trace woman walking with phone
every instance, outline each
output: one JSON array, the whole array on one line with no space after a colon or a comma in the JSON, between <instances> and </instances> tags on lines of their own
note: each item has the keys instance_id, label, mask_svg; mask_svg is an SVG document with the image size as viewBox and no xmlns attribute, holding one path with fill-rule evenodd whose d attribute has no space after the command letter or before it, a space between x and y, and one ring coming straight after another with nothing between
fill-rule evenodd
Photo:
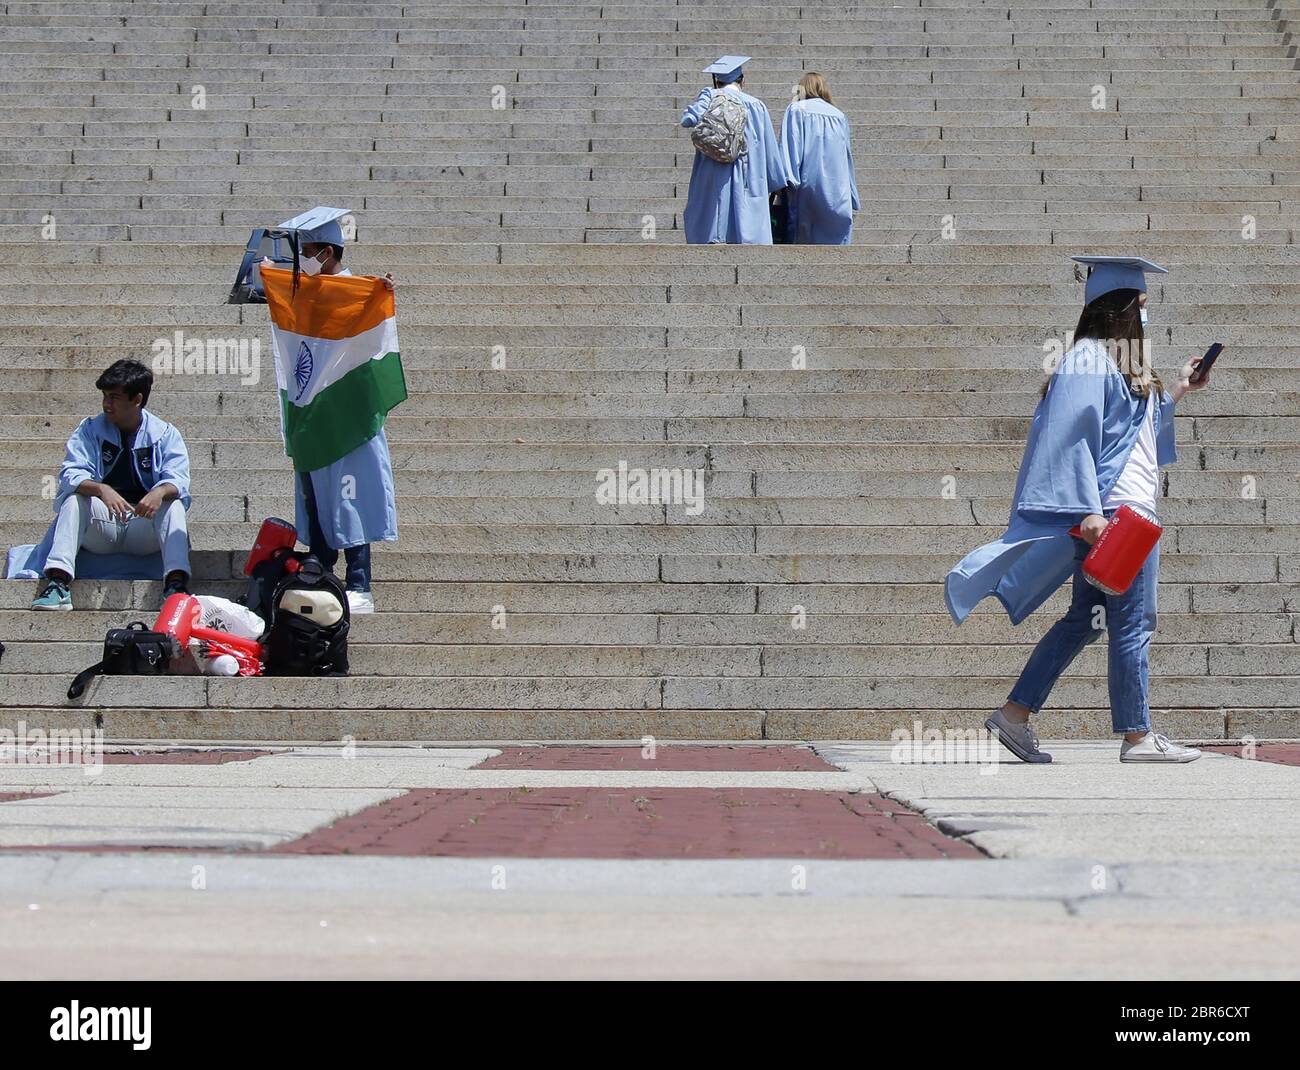
<instances>
[{"instance_id":1,"label":"woman walking with phone","mask_svg":"<svg viewBox=\"0 0 1300 1070\"><path fill-rule=\"evenodd\" d=\"M1051 762L1051 755L1041 751L1029 718L1041 710L1058 678L1084 647L1108 630L1108 679L1113 732L1122 735L1121 762L1189 762L1201 756L1198 750L1175 744L1151 729L1148 700L1148 648L1155 629L1158 545L1153 549L1124 593L1109 595L1088 582L1081 569L1085 556L1120 507L1126 505L1155 519L1160 468L1175 461L1174 407L1184 394L1207 386L1209 375L1197 376L1200 357L1185 364L1178 384L1166 390L1150 365L1145 345L1146 273L1167 271L1141 258L1080 256L1073 259L1090 266L1084 306L1071 346L1045 385L1033 419L1014 494L1010 525L1002 538L970 552L947 576L944 595L951 615L959 625L982 598L993 594L1017 626L1072 577L1072 600L1068 612L1041 638L1004 705L987 719L986 726L1016 756L1027 762Z\"/></svg>"}]
</instances>

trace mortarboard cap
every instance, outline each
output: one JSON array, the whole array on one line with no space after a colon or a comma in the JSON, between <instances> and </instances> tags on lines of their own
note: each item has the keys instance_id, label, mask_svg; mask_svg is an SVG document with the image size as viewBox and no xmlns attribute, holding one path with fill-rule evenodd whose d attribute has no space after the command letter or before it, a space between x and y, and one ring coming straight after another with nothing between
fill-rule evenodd
<instances>
[{"instance_id":1,"label":"mortarboard cap","mask_svg":"<svg viewBox=\"0 0 1300 1070\"><path fill-rule=\"evenodd\" d=\"M299 230L301 242L330 244L342 247L344 243L340 219L349 214L350 209L319 206L281 223L280 229Z\"/></svg>"},{"instance_id":2,"label":"mortarboard cap","mask_svg":"<svg viewBox=\"0 0 1300 1070\"><path fill-rule=\"evenodd\" d=\"M743 64L749 61L752 57L746 56L727 55L721 57L713 63L703 69L703 73L713 74L726 83L734 82L741 76Z\"/></svg>"},{"instance_id":3,"label":"mortarboard cap","mask_svg":"<svg viewBox=\"0 0 1300 1070\"><path fill-rule=\"evenodd\" d=\"M1112 291L1120 289L1132 289L1146 293L1145 272L1167 273L1168 270L1140 257L1096 256L1073 256L1072 260L1090 266L1085 289L1085 305Z\"/></svg>"}]
</instances>

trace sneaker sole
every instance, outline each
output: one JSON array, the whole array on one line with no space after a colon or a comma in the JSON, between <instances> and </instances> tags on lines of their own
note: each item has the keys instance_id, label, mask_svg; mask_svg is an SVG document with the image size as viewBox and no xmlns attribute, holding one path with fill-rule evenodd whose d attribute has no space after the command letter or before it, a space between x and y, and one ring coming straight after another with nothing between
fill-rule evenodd
<instances>
[{"instance_id":1,"label":"sneaker sole","mask_svg":"<svg viewBox=\"0 0 1300 1070\"><path fill-rule=\"evenodd\" d=\"M993 719L989 717L985 723L986 729L991 732L998 741L1016 757L1029 764L1048 764L1052 762L1051 755L1040 752L1036 755L1024 750L1009 737L1003 736Z\"/></svg>"},{"instance_id":2,"label":"sneaker sole","mask_svg":"<svg viewBox=\"0 0 1300 1070\"><path fill-rule=\"evenodd\" d=\"M30 608L34 611L71 611L74 607L70 604L61 604L59 605L32 605Z\"/></svg>"},{"instance_id":3,"label":"sneaker sole","mask_svg":"<svg viewBox=\"0 0 1300 1070\"><path fill-rule=\"evenodd\" d=\"M1159 756L1133 757L1121 756L1120 761L1127 764L1187 764L1198 759L1203 755L1199 753L1190 757L1174 757L1174 758Z\"/></svg>"}]
</instances>

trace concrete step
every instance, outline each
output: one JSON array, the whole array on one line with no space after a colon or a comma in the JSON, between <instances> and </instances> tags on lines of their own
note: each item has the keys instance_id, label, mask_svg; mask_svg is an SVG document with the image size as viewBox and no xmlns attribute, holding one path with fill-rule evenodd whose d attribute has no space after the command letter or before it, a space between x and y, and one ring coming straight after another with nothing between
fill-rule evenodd
<instances>
[{"instance_id":1,"label":"concrete step","mask_svg":"<svg viewBox=\"0 0 1300 1070\"><path fill-rule=\"evenodd\" d=\"M918 708L959 709L977 706L990 710L1006 699L1006 680L1002 676L969 677L634 677L365 677L304 679L144 677L96 677L79 702L98 710L192 708L227 709L292 709L315 706L338 710L509 709L703 709L726 710L765 709L818 710L859 709L868 698L871 708L905 710ZM1164 677L1160 686L1172 705L1220 710L1225 707L1267 709L1282 707L1294 699L1293 679L1284 676L1212 677ZM0 674L0 705L64 706L67 679L45 674ZM1084 706L1101 680L1072 676L1058 683L1060 705Z\"/></svg>"},{"instance_id":2,"label":"concrete step","mask_svg":"<svg viewBox=\"0 0 1300 1070\"><path fill-rule=\"evenodd\" d=\"M350 670L354 676L485 676L551 677L658 676L697 677L712 676L825 678L887 676L892 678L931 677L940 674L1017 676L1032 651L1032 645L921 647L902 645L851 645L810 649L748 646L655 646L519 645L503 646L412 643L349 643ZM1160 676L1233 675L1243 677L1300 674L1300 647L1266 643L1239 646L1166 643L1152 647L1151 672ZM16 641L6 647L6 671L17 675L56 676L63 679L100 659L102 643ZM1100 644L1086 649L1072 665L1072 671L1083 677L1105 677L1108 654Z\"/></svg>"}]
</instances>

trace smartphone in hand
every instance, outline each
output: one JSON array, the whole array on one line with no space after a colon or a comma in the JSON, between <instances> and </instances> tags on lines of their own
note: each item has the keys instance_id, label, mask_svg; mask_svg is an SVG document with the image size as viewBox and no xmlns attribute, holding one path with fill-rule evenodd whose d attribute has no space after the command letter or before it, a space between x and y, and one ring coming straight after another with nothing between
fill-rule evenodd
<instances>
[{"instance_id":1,"label":"smartphone in hand","mask_svg":"<svg viewBox=\"0 0 1300 1070\"><path fill-rule=\"evenodd\" d=\"M1203 381L1224 348L1223 343L1216 343L1212 344L1200 361L1198 365L1189 378L1190 384L1198 384Z\"/></svg>"}]
</instances>

